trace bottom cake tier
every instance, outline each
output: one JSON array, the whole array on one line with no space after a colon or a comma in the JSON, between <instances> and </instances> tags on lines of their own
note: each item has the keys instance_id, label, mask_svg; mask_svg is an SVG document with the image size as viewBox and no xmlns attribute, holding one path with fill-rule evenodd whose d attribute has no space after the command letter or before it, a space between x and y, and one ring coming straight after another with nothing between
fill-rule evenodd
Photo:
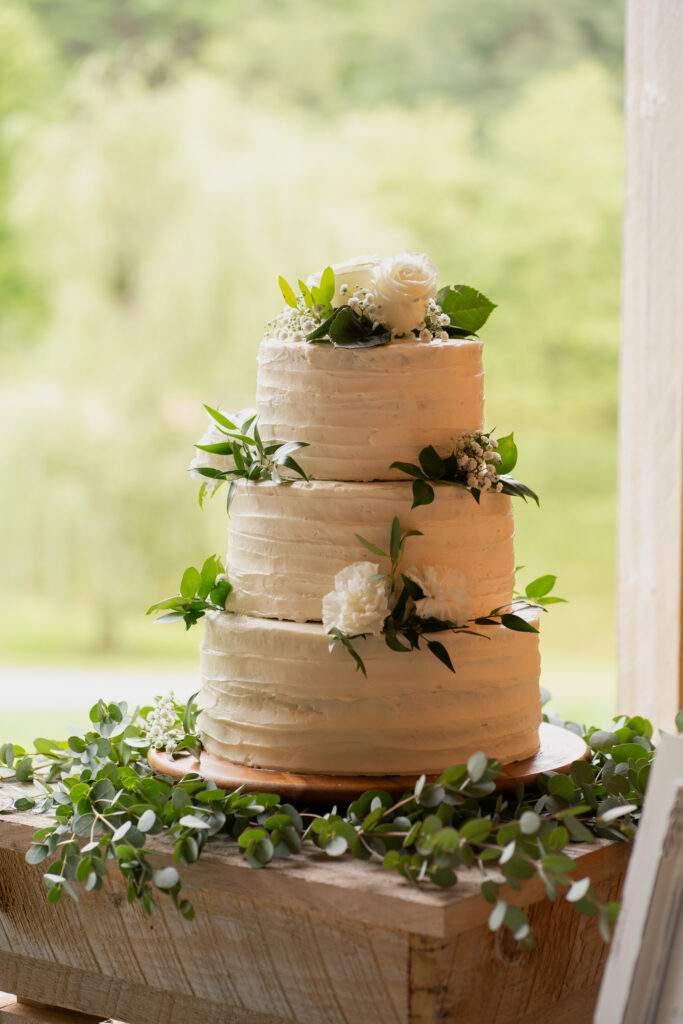
<instances>
[{"instance_id":1,"label":"bottom cake tier","mask_svg":"<svg viewBox=\"0 0 683 1024\"><path fill-rule=\"evenodd\" d=\"M200 730L208 753L244 765L316 774L431 774L463 761L479 749L505 763L528 758L538 751L541 710L539 686L540 664L537 633L512 631L501 626L476 627L484 636L441 633L438 638L446 647L456 670L454 674L425 649L402 654L389 649L381 637L353 641L367 668L366 679L339 644L331 652L321 623L295 623L227 613L209 613L201 649ZM523 613L536 623L533 613Z\"/></svg>"}]
</instances>

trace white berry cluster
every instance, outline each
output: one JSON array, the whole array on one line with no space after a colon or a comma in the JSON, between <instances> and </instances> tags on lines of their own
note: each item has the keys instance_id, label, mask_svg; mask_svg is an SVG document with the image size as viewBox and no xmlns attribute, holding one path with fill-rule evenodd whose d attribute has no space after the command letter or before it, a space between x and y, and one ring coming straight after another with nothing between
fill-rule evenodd
<instances>
[{"instance_id":1,"label":"white berry cluster","mask_svg":"<svg viewBox=\"0 0 683 1024\"><path fill-rule=\"evenodd\" d=\"M500 454L496 450L498 445L496 440L481 432L476 432L463 435L458 439L454 451L458 466L466 476L467 485L483 491L494 490L498 492L502 491L503 485L496 470L497 465L502 461Z\"/></svg>"},{"instance_id":2,"label":"white berry cluster","mask_svg":"<svg viewBox=\"0 0 683 1024\"><path fill-rule=\"evenodd\" d=\"M173 728L177 720L173 690L165 697L157 697L155 706L147 717L148 731L147 736L151 747L160 750L164 749L170 753L175 750L181 737L180 729Z\"/></svg>"}]
</instances>

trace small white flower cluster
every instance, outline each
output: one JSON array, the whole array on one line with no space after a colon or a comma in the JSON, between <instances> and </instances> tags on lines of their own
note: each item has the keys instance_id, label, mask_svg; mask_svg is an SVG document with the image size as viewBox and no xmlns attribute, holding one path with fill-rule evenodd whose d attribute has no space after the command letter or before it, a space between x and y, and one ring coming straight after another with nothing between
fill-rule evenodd
<instances>
[{"instance_id":1,"label":"small white flower cluster","mask_svg":"<svg viewBox=\"0 0 683 1024\"><path fill-rule=\"evenodd\" d=\"M319 326L319 321L311 317L311 312L306 305L303 296L298 296L297 301L297 309L288 306L266 325L265 336L282 341L289 340L299 342L305 341L307 336Z\"/></svg>"},{"instance_id":2,"label":"small white flower cluster","mask_svg":"<svg viewBox=\"0 0 683 1024\"><path fill-rule=\"evenodd\" d=\"M481 432L476 432L463 435L458 439L454 451L458 466L462 472L466 474L466 481L468 486L483 491L493 490L500 493L504 487L495 468L502 460L500 455L496 450L498 445L496 440Z\"/></svg>"},{"instance_id":3,"label":"small white flower cluster","mask_svg":"<svg viewBox=\"0 0 683 1024\"><path fill-rule=\"evenodd\" d=\"M424 343L428 343L436 340L447 341L449 337L448 333L444 328L450 324L450 318L432 298L428 301L425 315L424 322L418 325L419 337L420 341Z\"/></svg>"},{"instance_id":4,"label":"small white flower cluster","mask_svg":"<svg viewBox=\"0 0 683 1024\"><path fill-rule=\"evenodd\" d=\"M148 729L148 738L150 746L158 750L165 749L169 754L175 750L181 737L181 730L172 728L176 721L176 712L174 706L174 694L171 690L166 697L157 697L155 706L149 714L147 719Z\"/></svg>"},{"instance_id":5,"label":"small white flower cluster","mask_svg":"<svg viewBox=\"0 0 683 1024\"><path fill-rule=\"evenodd\" d=\"M335 589L323 597L322 618L326 633L336 627L344 636L354 636L362 634L380 635L389 612L389 585L386 578L375 579L380 571L379 564L370 562L356 562L346 567L335 576Z\"/></svg>"}]
</instances>

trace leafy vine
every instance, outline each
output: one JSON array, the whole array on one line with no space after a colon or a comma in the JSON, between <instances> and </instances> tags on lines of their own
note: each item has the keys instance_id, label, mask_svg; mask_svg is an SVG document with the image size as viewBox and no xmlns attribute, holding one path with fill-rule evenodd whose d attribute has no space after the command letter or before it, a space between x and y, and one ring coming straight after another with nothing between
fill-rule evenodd
<instances>
[{"instance_id":1,"label":"leafy vine","mask_svg":"<svg viewBox=\"0 0 683 1024\"><path fill-rule=\"evenodd\" d=\"M619 905L600 903L588 877L574 878L577 862L569 853L572 843L604 839L632 843L640 818L653 756L652 725L642 717L618 717L607 731L560 723L585 736L591 750L590 760L574 762L568 774L542 773L533 792L520 785L512 796L494 793L499 763L476 752L466 763L449 768L433 783L422 777L398 801L380 788L366 792L341 814L335 809L320 813L282 803L275 794L224 792L192 772L177 782L152 770L147 760L152 707L129 713L125 704L100 701L90 711L91 728L62 742L37 738L33 754L9 743L0 746L0 780L34 784L30 794L0 799L0 813L30 810L52 818L36 832L26 857L29 864L43 864L48 903L57 904L65 893L77 900L79 886L97 891L111 862L126 880L128 901L138 901L148 915L167 896L187 920L194 916L193 906L182 890L181 871L196 861L214 836L231 836L252 868L263 868L273 859L289 857L311 844L333 858L348 854L397 872L410 883L452 887L463 868L478 868L482 895L492 906L488 926L494 931L504 926L525 948L534 944L528 918L505 897L504 884L518 891L528 880L539 877L551 901L562 895L581 913L595 917L606 942ZM186 731L190 748L196 749L196 702L173 704L175 718L169 731ZM155 868L149 854L168 853L172 863ZM683 732L683 712L678 712L677 727Z\"/></svg>"}]
</instances>

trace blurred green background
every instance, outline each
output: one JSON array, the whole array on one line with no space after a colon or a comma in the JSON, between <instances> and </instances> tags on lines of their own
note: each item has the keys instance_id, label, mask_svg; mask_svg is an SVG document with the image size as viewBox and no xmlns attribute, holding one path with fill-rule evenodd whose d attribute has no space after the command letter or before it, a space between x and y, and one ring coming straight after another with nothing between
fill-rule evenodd
<instances>
[{"instance_id":1,"label":"blurred green background","mask_svg":"<svg viewBox=\"0 0 683 1024\"><path fill-rule=\"evenodd\" d=\"M163 4L155 0L5 0L0 8L0 457L2 496L0 623L0 736L20 742L77 721L98 697L147 697L149 690L192 688L200 632L150 625L146 605L176 590L181 569L225 548L226 522L222 498L201 513L186 467L204 423L201 402L234 408L253 403L256 352L264 322L280 308L277 274L293 279L360 252L425 249L439 265L442 283L470 282L500 304L484 331L488 426L515 433L520 449L519 475L542 495L541 510L516 502L518 559L528 576L557 572L559 593L571 601L543 621L543 681L561 715L598 722L614 712L614 569L615 459L622 154L622 0L567 0L561 5L532 0L306 0Z\"/></svg>"}]
</instances>

